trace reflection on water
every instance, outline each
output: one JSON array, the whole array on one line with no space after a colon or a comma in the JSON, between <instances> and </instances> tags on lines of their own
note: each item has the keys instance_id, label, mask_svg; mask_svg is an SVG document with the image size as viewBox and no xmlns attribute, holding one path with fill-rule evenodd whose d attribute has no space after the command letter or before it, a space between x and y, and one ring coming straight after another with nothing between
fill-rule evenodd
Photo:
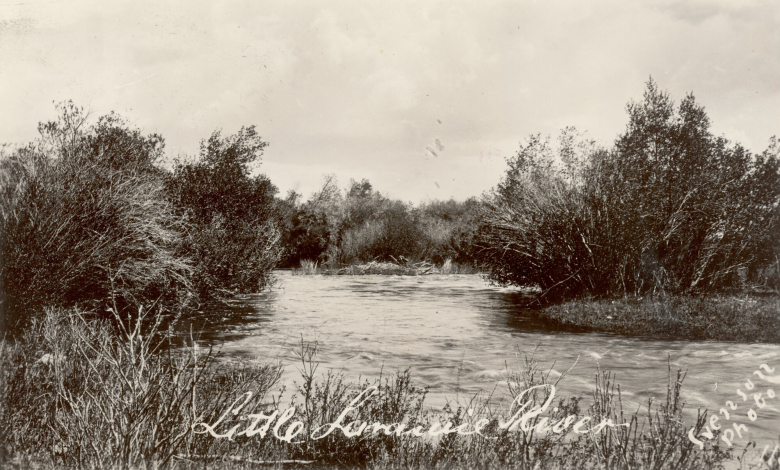
<instances>
[{"instance_id":1,"label":"reflection on water","mask_svg":"<svg viewBox=\"0 0 780 470\"><path fill-rule=\"evenodd\" d=\"M701 407L718 410L729 400L742 402L737 390L763 362L776 368L774 375L780 376L780 346L720 342L660 341L588 332L556 333L523 309L528 299L520 290L488 286L481 277L472 275L428 276L295 276L280 271L276 287L268 292L248 297L228 307L212 308L210 323L194 326L202 330L201 341L221 346L222 353L227 356L282 360L287 365L284 378L289 387L297 377L295 352L302 340L318 342L320 371L330 368L342 370L351 378L375 378L384 373L410 367L417 384L430 386L429 404L440 407L448 400L464 399L480 391L491 392L500 399L505 393L505 370L517 368L524 355L534 355L539 364L555 376L572 369L561 382L559 395L590 395L598 368L612 371L621 387L625 411L632 412L652 398L664 402L668 377L668 366L689 371L683 389L688 411ZM751 430L739 444L753 438L768 442L780 433L780 396L760 410L756 421L740 420Z\"/></svg>"}]
</instances>

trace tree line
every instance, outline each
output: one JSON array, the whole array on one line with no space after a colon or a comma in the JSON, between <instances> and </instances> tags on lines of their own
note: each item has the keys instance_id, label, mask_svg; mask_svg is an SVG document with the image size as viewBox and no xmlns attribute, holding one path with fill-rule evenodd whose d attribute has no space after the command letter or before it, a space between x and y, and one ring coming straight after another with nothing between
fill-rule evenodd
<instances>
[{"instance_id":1,"label":"tree line","mask_svg":"<svg viewBox=\"0 0 780 470\"><path fill-rule=\"evenodd\" d=\"M59 106L57 120L39 124L39 138L23 147L4 151L0 163L0 306L5 329L23 326L46 306L79 307L99 312L110 308L131 314L141 304L179 315L203 301L260 291L271 283L273 268L298 266L304 259L333 267L372 261L426 261L440 265L448 260L477 267L494 283L538 287L544 300L613 296L658 291L674 293L706 292L759 286L780 289L780 149L774 137L765 151L757 154L712 133L705 110L690 93L678 105L650 79L642 101L628 103L628 125L611 147L596 145L571 128L564 129L556 141L534 134L507 161L507 171L493 190L465 201L433 201L416 206L381 194L366 180L352 181L343 189L333 176L326 176L321 188L306 200L293 190L283 198L268 177L256 171L267 144L252 126L226 136L217 130L201 143L199 155L165 166L164 139L156 134L145 135L113 113L93 121L85 111L68 102Z\"/></svg>"}]
</instances>

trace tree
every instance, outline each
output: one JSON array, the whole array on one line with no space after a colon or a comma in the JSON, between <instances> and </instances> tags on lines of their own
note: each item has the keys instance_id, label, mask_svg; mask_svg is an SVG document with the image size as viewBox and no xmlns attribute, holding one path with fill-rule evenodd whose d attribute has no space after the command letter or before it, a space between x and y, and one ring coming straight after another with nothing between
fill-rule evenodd
<instances>
[{"instance_id":1,"label":"tree","mask_svg":"<svg viewBox=\"0 0 780 470\"><path fill-rule=\"evenodd\" d=\"M270 281L270 273L281 256L280 233L274 219L276 188L265 175L251 176L253 164L259 163L264 149L267 145L252 126L241 128L237 134L223 138L218 130L202 143L199 160L187 163L178 163L167 185L170 196L182 214L192 225L184 244L184 249L196 262L196 286L203 297L220 297L234 293L260 292Z\"/></svg>"},{"instance_id":2,"label":"tree","mask_svg":"<svg viewBox=\"0 0 780 470\"><path fill-rule=\"evenodd\" d=\"M536 284L552 297L599 296L641 292L650 288L673 292L710 291L760 282L761 273L776 259L780 242L780 162L775 139L760 156L711 133L709 118L691 93L677 105L650 79L642 101L628 103L628 124L611 149L601 149L572 137L571 129L564 130L556 148L539 136L533 136L508 163L507 173L487 201L477 238L478 257L492 280L504 284Z\"/></svg>"},{"instance_id":3,"label":"tree","mask_svg":"<svg viewBox=\"0 0 780 470\"><path fill-rule=\"evenodd\" d=\"M641 243L641 250L657 252L666 282L666 288L675 291L705 288L719 288L737 284L740 272L756 275L764 261L766 246L773 245L771 231L778 232L776 203L780 194L780 177L777 171L777 158L753 155L741 146L716 137L710 131L710 121L703 107L698 104L692 94L687 95L676 109L668 94L660 91L652 78L647 85L643 102L628 104L629 123L625 132L616 140L614 157L598 173L598 185L624 201L626 217L646 234Z\"/></svg>"}]
</instances>

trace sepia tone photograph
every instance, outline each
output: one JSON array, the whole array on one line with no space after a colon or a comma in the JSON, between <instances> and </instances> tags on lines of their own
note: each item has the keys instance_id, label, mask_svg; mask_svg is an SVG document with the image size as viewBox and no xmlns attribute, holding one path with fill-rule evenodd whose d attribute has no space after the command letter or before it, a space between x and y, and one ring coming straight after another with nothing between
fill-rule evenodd
<instances>
[{"instance_id":1,"label":"sepia tone photograph","mask_svg":"<svg viewBox=\"0 0 780 470\"><path fill-rule=\"evenodd\" d=\"M0 0L0 467L14 469L430 469L780 469L780 80L780 4L775 0L570 0L359 2Z\"/></svg>"}]
</instances>

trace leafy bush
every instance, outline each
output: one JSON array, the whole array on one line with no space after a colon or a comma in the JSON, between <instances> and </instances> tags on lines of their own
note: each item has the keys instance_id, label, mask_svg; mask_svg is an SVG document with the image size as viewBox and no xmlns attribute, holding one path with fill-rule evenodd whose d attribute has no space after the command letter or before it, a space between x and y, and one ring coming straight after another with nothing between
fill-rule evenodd
<instances>
[{"instance_id":1,"label":"leafy bush","mask_svg":"<svg viewBox=\"0 0 780 470\"><path fill-rule=\"evenodd\" d=\"M239 130L237 134L223 138L219 132L214 132L208 140L201 143L200 159L193 162L179 162L173 174L167 180L167 190L182 217L190 224L183 245L184 254L195 260L195 286L202 298L222 297L227 294L258 292L271 282L271 271L281 256L280 233L274 222L275 194L277 190L265 175L250 176L252 164L259 160L267 143L263 142L253 126Z\"/></svg>"},{"instance_id":2,"label":"leafy bush","mask_svg":"<svg viewBox=\"0 0 780 470\"><path fill-rule=\"evenodd\" d=\"M104 116L94 125L88 125L88 115L69 103L59 107L59 120L39 125L41 137L35 142L3 157L1 169L4 175L0 219L0 307L6 328L21 327L44 306L78 306L103 311L110 306L124 312L141 302L176 309L183 304L190 286L189 278L192 270L189 260L177 253L180 237L185 228L165 196L162 173L152 165L162 153L163 140L155 134L145 137L114 115Z\"/></svg>"},{"instance_id":3,"label":"leafy bush","mask_svg":"<svg viewBox=\"0 0 780 470\"><path fill-rule=\"evenodd\" d=\"M548 140L534 135L509 162L509 168L506 176L486 205L477 237L477 254L480 266L486 270L491 280L502 284L538 285L548 299L607 291L620 287L612 284L620 281L621 262L625 262L625 246L618 245L609 236L626 236L619 231L603 231L606 215L588 205L586 189L579 178L580 164L584 156L594 150L592 143L576 144L574 129L567 129L562 133L557 153ZM577 156L555 164L558 154Z\"/></svg>"},{"instance_id":4,"label":"leafy bush","mask_svg":"<svg viewBox=\"0 0 780 470\"><path fill-rule=\"evenodd\" d=\"M771 283L767 268L776 260L780 241L780 156L775 138L767 150L758 156L711 134L706 113L689 94L675 111L672 101L650 80L643 102L628 104L629 122L626 132L618 138L613 149L602 149L577 137L573 129L563 130L557 150L538 136L532 137L510 161L506 176L486 201L486 209L477 237L478 259L493 281L503 284L538 285L549 299L588 295L603 296L655 290L674 292L708 291Z\"/></svg>"}]
</instances>

